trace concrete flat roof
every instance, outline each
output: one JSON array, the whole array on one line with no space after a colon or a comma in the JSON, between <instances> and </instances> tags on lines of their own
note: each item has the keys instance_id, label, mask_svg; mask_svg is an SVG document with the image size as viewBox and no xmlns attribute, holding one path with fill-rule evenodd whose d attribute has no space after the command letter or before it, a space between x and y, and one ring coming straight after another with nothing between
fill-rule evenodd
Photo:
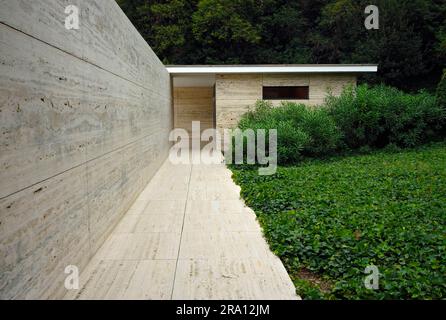
<instances>
[{"instance_id":1,"label":"concrete flat roof","mask_svg":"<svg viewBox=\"0 0 446 320\"><path fill-rule=\"evenodd\" d=\"M167 65L166 67L169 73L174 75L179 74L218 74L251 73L352 73L377 72L378 68L378 64L299 64L272 64L270 65Z\"/></svg>"}]
</instances>

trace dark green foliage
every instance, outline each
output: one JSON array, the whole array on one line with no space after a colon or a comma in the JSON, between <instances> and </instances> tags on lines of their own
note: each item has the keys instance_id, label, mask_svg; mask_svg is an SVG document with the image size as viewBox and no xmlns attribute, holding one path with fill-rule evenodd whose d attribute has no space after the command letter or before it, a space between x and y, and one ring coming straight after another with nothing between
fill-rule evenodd
<instances>
[{"instance_id":1,"label":"dark green foliage","mask_svg":"<svg viewBox=\"0 0 446 320\"><path fill-rule=\"evenodd\" d=\"M250 129L277 129L278 162L283 164L288 163L294 163L300 160L305 156L315 156L326 155L334 151L338 146L340 139L340 133L326 109L320 108L309 108L302 104L286 102L282 103L279 107L273 107L270 102L258 101L253 110L245 114L240 121L239 128L243 130Z\"/></svg>"},{"instance_id":2,"label":"dark green foliage","mask_svg":"<svg viewBox=\"0 0 446 320\"><path fill-rule=\"evenodd\" d=\"M330 97L327 101L327 106L337 125L343 133L344 143L349 147L355 149L363 146L376 147L383 147L390 143L403 147L411 147L432 140L437 137L446 115L443 109L436 106L435 97L425 92L421 92L417 94L406 94L394 88L383 86L383 85L371 88L366 85L362 85L354 89L350 88L344 91L340 97Z\"/></svg>"},{"instance_id":3,"label":"dark green foliage","mask_svg":"<svg viewBox=\"0 0 446 320\"><path fill-rule=\"evenodd\" d=\"M116 0L134 25L164 63L178 63L185 62L185 57L191 63L197 63L193 58L199 56L200 44L194 38L192 28L191 18L197 7L198 0L173 0L169 1L151 0ZM195 55L191 54L195 51Z\"/></svg>"},{"instance_id":4,"label":"dark green foliage","mask_svg":"<svg viewBox=\"0 0 446 320\"><path fill-rule=\"evenodd\" d=\"M241 193L247 204L255 210L271 248L283 260L300 293L306 298L385 299L444 299L446 295L446 200L446 144L442 143L397 153L376 152L366 155L308 161L294 167L280 167L274 176L260 176L254 168L232 167L234 180L242 187ZM363 286L365 266L375 264L381 273L379 290L368 290ZM322 293L298 276L303 267L331 284L329 292Z\"/></svg>"},{"instance_id":5,"label":"dark green foliage","mask_svg":"<svg viewBox=\"0 0 446 320\"><path fill-rule=\"evenodd\" d=\"M436 95L437 103L439 107L446 111L446 68L443 72L443 75L441 80L437 88Z\"/></svg>"},{"instance_id":6,"label":"dark green foliage","mask_svg":"<svg viewBox=\"0 0 446 320\"><path fill-rule=\"evenodd\" d=\"M202 58L206 64L213 63L238 63L243 60L250 47L257 44L260 40L260 28L257 22L255 12L259 10L255 7L256 0L202 0L198 2L198 6L192 17L192 28L195 40L201 44Z\"/></svg>"},{"instance_id":7,"label":"dark green foliage","mask_svg":"<svg viewBox=\"0 0 446 320\"><path fill-rule=\"evenodd\" d=\"M295 125L299 127L310 136L310 142L304 147L303 154L306 156L318 156L327 155L333 152L338 147L341 135L341 134L332 118L328 113L326 109L322 107L320 108L317 107L313 108L305 108L305 112L302 113L301 119L295 120Z\"/></svg>"},{"instance_id":8,"label":"dark green foliage","mask_svg":"<svg viewBox=\"0 0 446 320\"><path fill-rule=\"evenodd\" d=\"M385 82L386 84L409 90L425 87L433 88L438 81L440 68L445 61L435 48L441 40L436 35L443 25L446 14L446 6L444 2L428 0L378 0L371 3L367 0L336 0L327 2L321 12L321 18L318 31L313 39L313 56L317 58L319 63L329 62L334 63L368 63L375 62L379 64L379 74L368 75L364 78L370 83L376 83ZM364 8L370 4L374 4L379 8L380 20L380 26L378 30L367 30L363 27L364 17Z\"/></svg>"},{"instance_id":9,"label":"dark green foliage","mask_svg":"<svg viewBox=\"0 0 446 320\"><path fill-rule=\"evenodd\" d=\"M425 87L433 90L441 75L441 71L446 62L446 2L442 0L377 0L372 3L380 8L380 30L366 30L364 26L364 8L371 4L369 0L265 0L261 1L247 0L117 0L121 7L164 63L177 64L225 64L238 63L249 64L274 63L379 63L379 73L362 77L370 83L384 83L408 90L414 90Z\"/></svg>"}]
</instances>

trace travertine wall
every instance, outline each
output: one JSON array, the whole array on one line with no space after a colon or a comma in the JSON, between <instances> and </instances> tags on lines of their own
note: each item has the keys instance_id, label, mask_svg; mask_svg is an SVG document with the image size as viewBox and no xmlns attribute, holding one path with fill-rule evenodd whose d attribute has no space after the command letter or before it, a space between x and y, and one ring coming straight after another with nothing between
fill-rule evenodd
<instances>
[{"instance_id":1,"label":"travertine wall","mask_svg":"<svg viewBox=\"0 0 446 320\"><path fill-rule=\"evenodd\" d=\"M200 121L200 127L201 131L214 127L213 120L213 101L214 87L174 87L174 127L186 129L190 135L192 127L192 121Z\"/></svg>"},{"instance_id":2,"label":"travertine wall","mask_svg":"<svg viewBox=\"0 0 446 320\"><path fill-rule=\"evenodd\" d=\"M169 149L168 134L172 126L172 118L169 76L165 68L114 1L108 0L49 0L41 1L19 0L0 0L0 298L58 298L64 295L64 270L67 265L77 265L81 271L166 157ZM77 5L81 11L79 30L65 30L65 7L70 4Z\"/></svg>"},{"instance_id":3,"label":"travertine wall","mask_svg":"<svg viewBox=\"0 0 446 320\"><path fill-rule=\"evenodd\" d=\"M236 126L242 114L246 112L254 105L256 101L262 99L262 86L309 86L309 100L290 100L296 102L311 105L315 105L323 103L326 96L329 91L335 95L340 94L346 85L356 85L356 75L352 74L316 74L221 74L216 76L216 127L221 129L224 128L231 128ZM280 104L280 100L272 100L274 105Z\"/></svg>"}]
</instances>

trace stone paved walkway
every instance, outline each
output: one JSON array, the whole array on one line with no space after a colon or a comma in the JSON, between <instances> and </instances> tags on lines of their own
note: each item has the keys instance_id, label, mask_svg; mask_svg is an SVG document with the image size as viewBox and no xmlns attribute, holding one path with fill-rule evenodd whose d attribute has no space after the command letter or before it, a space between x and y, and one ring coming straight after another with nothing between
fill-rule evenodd
<instances>
[{"instance_id":1,"label":"stone paved walkway","mask_svg":"<svg viewBox=\"0 0 446 320\"><path fill-rule=\"evenodd\" d=\"M298 299L293 285L281 261L271 252L262 236L260 227L252 210L244 206L239 196L240 188L231 180L231 172L222 164L174 165L167 160L117 226L80 276L80 289L68 293L66 299Z\"/></svg>"}]
</instances>

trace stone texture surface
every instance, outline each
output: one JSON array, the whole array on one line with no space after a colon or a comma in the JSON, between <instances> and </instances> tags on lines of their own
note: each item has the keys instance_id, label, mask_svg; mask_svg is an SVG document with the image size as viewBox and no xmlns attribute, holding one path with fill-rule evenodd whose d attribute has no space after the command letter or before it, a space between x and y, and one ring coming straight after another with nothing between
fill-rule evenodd
<instances>
[{"instance_id":1,"label":"stone texture surface","mask_svg":"<svg viewBox=\"0 0 446 320\"><path fill-rule=\"evenodd\" d=\"M200 121L200 131L214 127L213 118L214 111L213 102L213 94L214 90L213 87L174 87L174 128L181 128L187 130L191 137L192 125L192 121Z\"/></svg>"},{"instance_id":2,"label":"stone texture surface","mask_svg":"<svg viewBox=\"0 0 446 320\"><path fill-rule=\"evenodd\" d=\"M328 92L338 96L346 85L356 85L356 75L352 74L221 74L216 76L216 127L219 129L232 128L236 126L241 116L251 108L256 101L262 99L262 86L309 86L309 100L288 100L309 105L315 105L322 104ZM271 100L274 106L280 104L281 100Z\"/></svg>"},{"instance_id":3,"label":"stone texture surface","mask_svg":"<svg viewBox=\"0 0 446 320\"><path fill-rule=\"evenodd\" d=\"M64 270L67 265L76 265L82 270L166 158L169 150L168 135L172 125L170 78L163 65L114 1L86 0L67 1L63 0L34 1L22 0L0 0L0 298L60 298L66 294L63 284L66 276ZM68 4L79 5L80 12L80 30L68 30L64 28L65 8ZM133 255L151 256L163 255L148 247L134 249ZM141 264L133 267L154 270L161 266ZM155 221L145 221L145 226L155 225L162 231L164 226ZM166 243L167 256L170 243ZM106 268L115 268L107 263Z\"/></svg>"},{"instance_id":4,"label":"stone texture surface","mask_svg":"<svg viewBox=\"0 0 446 320\"><path fill-rule=\"evenodd\" d=\"M168 159L146 187L80 276L81 289L69 291L65 299L271 299L298 299L293 285L282 263L269 249L262 235L260 227L252 210L245 206L239 195L239 189L232 181L230 171L222 164L172 165ZM222 200L218 186L229 192ZM157 194L163 194L166 199L158 200Z\"/></svg>"}]
</instances>

